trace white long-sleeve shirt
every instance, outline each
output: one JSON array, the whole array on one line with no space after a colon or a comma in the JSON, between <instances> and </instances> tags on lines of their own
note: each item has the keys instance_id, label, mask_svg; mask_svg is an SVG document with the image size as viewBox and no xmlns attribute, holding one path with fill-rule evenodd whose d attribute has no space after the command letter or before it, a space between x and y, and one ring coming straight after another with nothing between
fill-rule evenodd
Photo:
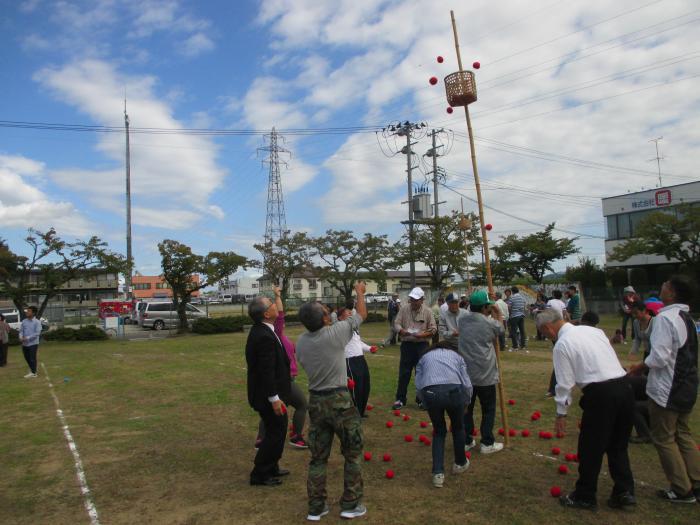
<instances>
[{"instance_id":1,"label":"white long-sleeve shirt","mask_svg":"<svg viewBox=\"0 0 700 525\"><path fill-rule=\"evenodd\" d=\"M645 363L649 369L646 391L648 396L661 407L666 407L673 384L678 349L686 343L688 335L685 323L678 313L682 311L689 312L689 306L681 304L673 304L659 309L659 313L654 319L654 323L650 338L651 348L650 355L646 358Z\"/></svg>"},{"instance_id":2,"label":"white long-sleeve shirt","mask_svg":"<svg viewBox=\"0 0 700 525\"><path fill-rule=\"evenodd\" d=\"M360 336L357 332L353 332L352 339L347 344L345 348L345 359L355 357L362 356L364 352L370 351L370 346L366 344L361 340Z\"/></svg>"},{"instance_id":3,"label":"white long-sleeve shirt","mask_svg":"<svg viewBox=\"0 0 700 525\"><path fill-rule=\"evenodd\" d=\"M616 354L604 332L597 328L586 326L575 326L566 322L560 329L553 351L553 361L557 384L555 390L555 398L557 414L566 415L571 401L571 391L575 385L582 389L589 384L601 382L621 377L626 374L619 361Z\"/></svg>"}]
</instances>

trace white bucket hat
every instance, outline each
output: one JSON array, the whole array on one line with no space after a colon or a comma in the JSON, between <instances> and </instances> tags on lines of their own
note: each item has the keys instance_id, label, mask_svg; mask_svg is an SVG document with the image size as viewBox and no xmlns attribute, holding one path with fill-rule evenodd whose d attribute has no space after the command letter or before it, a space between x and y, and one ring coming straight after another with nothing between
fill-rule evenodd
<instances>
[{"instance_id":1,"label":"white bucket hat","mask_svg":"<svg viewBox=\"0 0 700 525\"><path fill-rule=\"evenodd\" d=\"M409 294L409 297L414 299L417 300L423 299L425 295L423 290L419 287L414 287Z\"/></svg>"}]
</instances>

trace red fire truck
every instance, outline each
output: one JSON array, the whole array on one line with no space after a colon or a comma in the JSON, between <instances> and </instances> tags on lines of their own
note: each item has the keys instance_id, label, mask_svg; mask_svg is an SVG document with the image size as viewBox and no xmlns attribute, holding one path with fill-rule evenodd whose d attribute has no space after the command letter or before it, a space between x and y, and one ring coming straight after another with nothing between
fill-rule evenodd
<instances>
[{"instance_id":1,"label":"red fire truck","mask_svg":"<svg viewBox=\"0 0 700 525\"><path fill-rule=\"evenodd\" d=\"M135 310L133 302L128 300L106 299L108 300L100 300L98 306L99 309L98 314L99 319L104 319L107 317L122 317L125 324L130 323L134 317L133 314Z\"/></svg>"}]
</instances>

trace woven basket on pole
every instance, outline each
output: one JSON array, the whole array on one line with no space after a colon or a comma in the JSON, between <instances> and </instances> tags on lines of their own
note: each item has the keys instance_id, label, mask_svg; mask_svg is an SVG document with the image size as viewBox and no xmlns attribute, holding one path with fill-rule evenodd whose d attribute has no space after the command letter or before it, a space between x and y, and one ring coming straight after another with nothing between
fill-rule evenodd
<instances>
[{"instance_id":1,"label":"woven basket on pole","mask_svg":"<svg viewBox=\"0 0 700 525\"><path fill-rule=\"evenodd\" d=\"M466 106L477 100L477 93L474 75L472 71L458 71L445 77L444 82L448 104L453 107Z\"/></svg>"}]
</instances>

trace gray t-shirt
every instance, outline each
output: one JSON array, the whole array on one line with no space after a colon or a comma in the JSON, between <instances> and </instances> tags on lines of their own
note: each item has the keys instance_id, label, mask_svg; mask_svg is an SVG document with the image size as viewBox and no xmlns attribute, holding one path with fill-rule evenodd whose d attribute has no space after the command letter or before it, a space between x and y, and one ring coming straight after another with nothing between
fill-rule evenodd
<instances>
[{"instance_id":1,"label":"gray t-shirt","mask_svg":"<svg viewBox=\"0 0 700 525\"><path fill-rule=\"evenodd\" d=\"M347 386L347 375L345 355L345 347L352 338L354 331L358 329L363 320L356 312L347 319L322 328L315 332L306 332L299 337L296 344L296 351L297 359L307 374L309 382L308 386L309 390L321 391Z\"/></svg>"},{"instance_id":2,"label":"gray t-shirt","mask_svg":"<svg viewBox=\"0 0 700 525\"><path fill-rule=\"evenodd\" d=\"M494 345L494 339L505 332L502 323L480 313L473 313L459 318L459 352L466 362L468 374L474 386L487 386L497 384L499 380Z\"/></svg>"}]
</instances>

